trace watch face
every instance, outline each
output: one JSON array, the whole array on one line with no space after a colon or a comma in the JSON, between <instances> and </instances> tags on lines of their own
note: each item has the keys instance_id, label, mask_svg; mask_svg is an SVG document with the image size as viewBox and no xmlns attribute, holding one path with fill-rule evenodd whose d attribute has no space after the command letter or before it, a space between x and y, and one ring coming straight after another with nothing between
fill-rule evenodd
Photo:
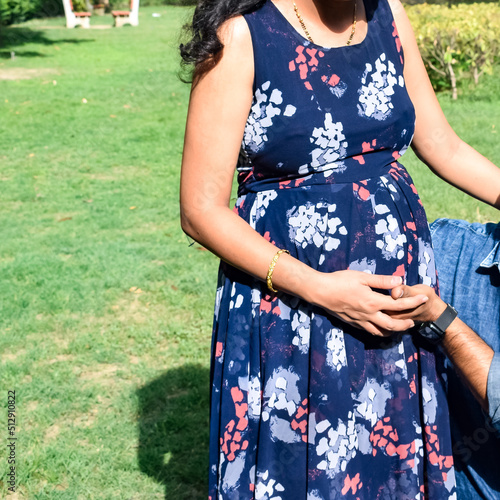
<instances>
[{"instance_id":1,"label":"watch face","mask_svg":"<svg viewBox=\"0 0 500 500\"><path fill-rule=\"evenodd\" d=\"M451 305L447 304L445 311L433 322L423 323L419 330L420 335L428 340L433 343L438 343L443 339L446 330L457 316L457 312Z\"/></svg>"},{"instance_id":2,"label":"watch face","mask_svg":"<svg viewBox=\"0 0 500 500\"><path fill-rule=\"evenodd\" d=\"M432 342L436 343L442 340L444 333L435 328L432 327L435 325L429 324L424 324L419 330L420 335L421 335L428 340Z\"/></svg>"}]
</instances>

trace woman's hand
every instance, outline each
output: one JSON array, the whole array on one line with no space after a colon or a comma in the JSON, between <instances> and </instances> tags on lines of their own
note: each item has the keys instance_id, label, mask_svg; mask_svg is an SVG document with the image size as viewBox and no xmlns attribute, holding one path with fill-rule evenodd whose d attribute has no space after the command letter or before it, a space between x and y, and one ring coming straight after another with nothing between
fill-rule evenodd
<instances>
[{"instance_id":1,"label":"woman's hand","mask_svg":"<svg viewBox=\"0 0 500 500\"><path fill-rule=\"evenodd\" d=\"M400 277L394 276L373 275L358 271L347 270L330 273L318 273L315 280L310 284L313 290L310 302L323 308L328 312L349 324L367 331L375 336L388 336L400 331L404 331L414 326L414 320L408 317L394 317L393 315L410 312L419 307L428 300L428 296L424 294L415 294L414 296L395 299L390 296L378 292L372 289L381 289L390 290L401 285L402 281Z\"/></svg>"}]
</instances>

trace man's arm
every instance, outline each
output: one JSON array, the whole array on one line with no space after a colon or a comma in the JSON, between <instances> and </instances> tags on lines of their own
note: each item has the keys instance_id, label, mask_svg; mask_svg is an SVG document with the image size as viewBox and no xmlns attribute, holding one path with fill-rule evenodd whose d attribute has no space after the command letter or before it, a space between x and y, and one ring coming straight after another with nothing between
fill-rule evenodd
<instances>
[{"instance_id":1,"label":"man's arm","mask_svg":"<svg viewBox=\"0 0 500 500\"><path fill-rule=\"evenodd\" d=\"M457 317L447 329L442 342L442 346L453 365L484 409L489 412L496 426L500 426L500 353L495 354L493 350L476 333ZM437 296L433 289L425 285L407 286L403 285L392 289L392 295L394 299L424 294L428 296L428 300L415 310L402 316L421 322L434 321L446 310L446 303Z\"/></svg>"}]
</instances>

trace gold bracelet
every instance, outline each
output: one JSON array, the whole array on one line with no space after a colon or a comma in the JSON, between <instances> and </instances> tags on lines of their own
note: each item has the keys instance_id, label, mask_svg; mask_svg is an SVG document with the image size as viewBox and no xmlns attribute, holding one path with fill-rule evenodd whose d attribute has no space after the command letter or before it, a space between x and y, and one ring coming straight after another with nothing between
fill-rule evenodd
<instances>
[{"instance_id":1,"label":"gold bracelet","mask_svg":"<svg viewBox=\"0 0 500 500\"><path fill-rule=\"evenodd\" d=\"M266 278L267 285L269 289L273 292L278 292L278 290L274 289L272 285L272 275L277 262L281 254L284 253L290 254L289 250L281 249L276 252L276 253L270 263L268 271Z\"/></svg>"}]
</instances>

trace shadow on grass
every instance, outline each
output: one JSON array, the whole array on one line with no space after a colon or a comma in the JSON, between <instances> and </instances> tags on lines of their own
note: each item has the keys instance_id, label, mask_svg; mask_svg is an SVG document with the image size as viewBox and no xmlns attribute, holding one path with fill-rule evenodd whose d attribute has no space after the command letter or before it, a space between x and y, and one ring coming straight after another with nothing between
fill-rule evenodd
<instances>
[{"instance_id":1,"label":"shadow on grass","mask_svg":"<svg viewBox=\"0 0 500 500\"><path fill-rule=\"evenodd\" d=\"M46 55L39 52L29 51L15 51L15 57L46 57ZM11 59L12 57L12 52L10 51L0 51L0 59Z\"/></svg>"},{"instance_id":2,"label":"shadow on grass","mask_svg":"<svg viewBox=\"0 0 500 500\"><path fill-rule=\"evenodd\" d=\"M2 26L0 32L0 49L6 49L10 50L21 47L27 44L52 45L59 45L67 43L76 44L87 42L93 42L93 39L58 39L54 40L46 36L43 30L39 30L23 27L8 27ZM33 54L42 55L36 52L30 52Z\"/></svg>"},{"instance_id":3,"label":"shadow on grass","mask_svg":"<svg viewBox=\"0 0 500 500\"><path fill-rule=\"evenodd\" d=\"M139 431L138 462L141 471L165 486L165 499L188 500L205 499L207 495L209 414L209 369L197 365L188 365L170 370L138 390L139 418Z\"/></svg>"}]
</instances>

